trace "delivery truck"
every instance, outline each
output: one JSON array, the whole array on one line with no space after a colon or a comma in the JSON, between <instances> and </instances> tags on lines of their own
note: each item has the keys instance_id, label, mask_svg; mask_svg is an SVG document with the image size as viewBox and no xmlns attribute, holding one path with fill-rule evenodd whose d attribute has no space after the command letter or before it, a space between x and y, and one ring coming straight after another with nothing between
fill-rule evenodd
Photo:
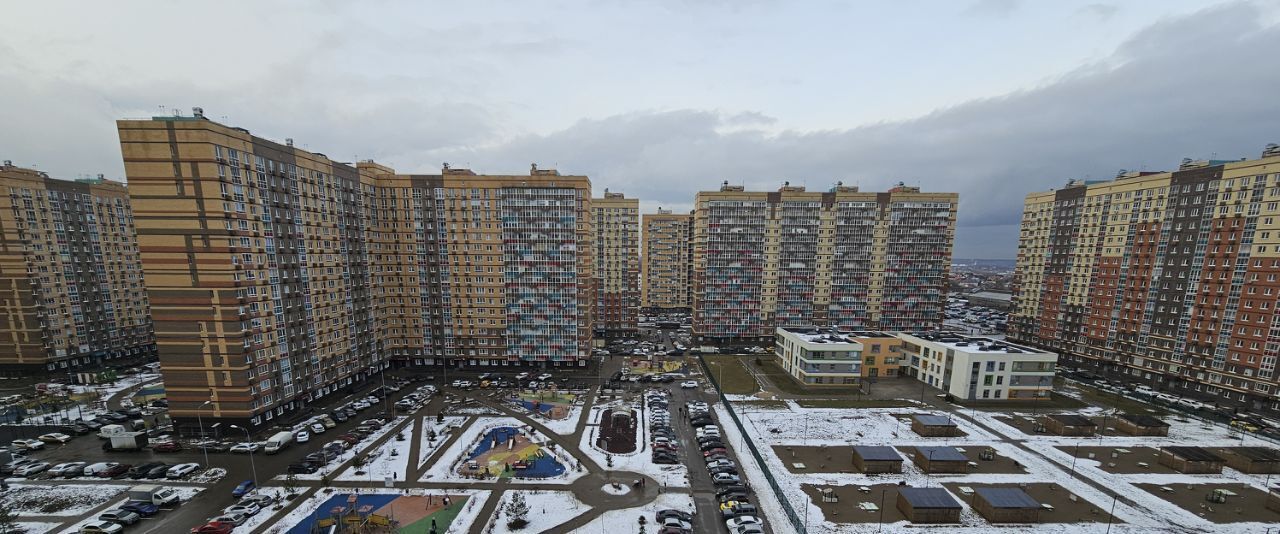
<instances>
[{"instance_id":1,"label":"delivery truck","mask_svg":"<svg viewBox=\"0 0 1280 534\"><path fill-rule=\"evenodd\" d=\"M131 501L140 501L149 503L159 506L176 505L180 503L180 497L175 490L158 485L140 485L131 487L128 491L128 499Z\"/></svg>"},{"instance_id":2,"label":"delivery truck","mask_svg":"<svg viewBox=\"0 0 1280 534\"><path fill-rule=\"evenodd\" d=\"M280 451L289 445L293 441L294 433L291 431L283 431L275 434L267 440L263 448L266 454L274 454Z\"/></svg>"}]
</instances>

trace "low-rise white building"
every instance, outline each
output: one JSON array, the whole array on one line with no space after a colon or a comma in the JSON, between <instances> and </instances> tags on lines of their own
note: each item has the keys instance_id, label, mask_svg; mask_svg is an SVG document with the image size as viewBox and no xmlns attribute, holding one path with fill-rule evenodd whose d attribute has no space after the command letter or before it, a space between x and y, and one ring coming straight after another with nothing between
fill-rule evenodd
<instances>
[{"instance_id":1,"label":"low-rise white building","mask_svg":"<svg viewBox=\"0 0 1280 534\"><path fill-rule=\"evenodd\" d=\"M863 346L849 336L838 332L812 329L778 327L776 331L775 352L783 369L801 382L807 384L853 384L858 382L861 376Z\"/></svg>"},{"instance_id":2,"label":"low-rise white building","mask_svg":"<svg viewBox=\"0 0 1280 534\"><path fill-rule=\"evenodd\" d=\"M908 363L907 374L958 399L967 400L1049 400L1058 357L1056 353L1049 352L990 338L964 336L946 332L897 334L902 341L901 353Z\"/></svg>"}]
</instances>

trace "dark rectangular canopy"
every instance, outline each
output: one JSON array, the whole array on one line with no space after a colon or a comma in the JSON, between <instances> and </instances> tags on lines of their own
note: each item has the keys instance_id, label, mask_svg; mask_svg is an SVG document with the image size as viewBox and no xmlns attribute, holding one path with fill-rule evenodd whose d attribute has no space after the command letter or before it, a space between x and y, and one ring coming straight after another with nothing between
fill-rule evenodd
<instances>
[{"instance_id":1,"label":"dark rectangular canopy","mask_svg":"<svg viewBox=\"0 0 1280 534\"><path fill-rule=\"evenodd\" d=\"M1168 427L1169 424L1153 416L1141 414L1131 414L1126 413L1118 415L1120 418L1130 422L1137 426L1144 427Z\"/></svg>"},{"instance_id":2,"label":"dark rectangular canopy","mask_svg":"<svg viewBox=\"0 0 1280 534\"><path fill-rule=\"evenodd\" d=\"M926 426L944 426L953 427L957 425L948 417L935 415L916 415L912 417L917 421Z\"/></svg>"},{"instance_id":3,"label":"dark rectangular canopy","mask_svg":"<svg viewBox=\"0 0 1280 534\"><path fill-rule=\"evenodd\" d=\"M914 509L957 509L961 508L960 503L943 488L916 488L909 487L899 489L899 494L903 496L912 507Z\"/></svg>"},{"instance_id":4,"label":"dark rectangular canopy","mask_svg":"<svg viewBox=\"0 0 1280 534\"><path fill-rule=\"evenodd\" d=\"M917 447L917 450L931 461L968 461L967 457L953 447Z\"/></svg>"},{"instance_id":5,"label":"dark rectangular canopy","mask_svg":"<svg viewBox=\"0 0 1280 534\"><path fill-rule=\"evenodd\" d=\"M1019 488L1001 487L975 487L975 492L993 507L1005 509L1041 508L1040 503L1029 496L1026 492Z\"/></svg>"},{"instance_id":6,"label":"dark rectangular canopy","mask_svg":"<svg viewBox=\"0 0 1280 534\"><path fill-rule=\"evenodd\" d=\"M1199 461L1222 462L1223 459L1203 448L1194 446L1171 446L1162 449L1172 454L1189 461Z\"/></svg>"},{"instance_id":7,"label":"dark rectangular canopy","mask_svg":"<svg viewBox=\"0 0 1280 534\"><path fill-rule=\"evenodd\" d=\"M1096 423L1086 417L1076 414L1052 414L1047 416L1065 426L1076 427L1097 427Z\"/></svg>"},{"instance_id":8,"label":"dark rectangular canopy","mask_svg":"<svg viewBox=\"0 0 1280 534\"><path fill-rule=\"evenodd\" d=\"M864 460L871 461L902 461L901 457L892 447L886 446L854 446L853 448L857 455Z\"/></svg>"}]
</instances>

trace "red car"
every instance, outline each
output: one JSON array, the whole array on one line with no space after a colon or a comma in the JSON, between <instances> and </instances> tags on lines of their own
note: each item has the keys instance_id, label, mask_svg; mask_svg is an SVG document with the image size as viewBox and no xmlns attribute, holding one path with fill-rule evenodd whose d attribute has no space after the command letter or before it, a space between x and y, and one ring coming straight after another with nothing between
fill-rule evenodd
<instances>
[{"instance_id":1,"label":"red car","mask_svg":"<svg viewBox=\"0 0 1280 534\"><path fill-rule=\"evenodd\" d=\"M198 527L193 527L190 531L191 534L230 534L236 526L231 523L218 522L214 521Z\"/></svg>"},{"instance_id":2,"label":"red car","mask_svg":"<svg viewBox=\"0 0 1280 534\"><path fill-rule=\"evenodd\" d=\"M152 447L153 451L158 452L177 452L181 450L181 445L177 442L164 442L156 444Z\"/></svg>"},{"instance_id":3,"label":"red car","mask_svg":"<svg viewBox=\"0 0 1280 534\"><path fill-rule=\"evenodd\" d=\"M119 464L115 466L98 472L96 476L100 478L113 478L125 474L132 466L129 464Z\"/></svg>"},{"instance_id":4,"label":"red car","mask_svg":"<svg viewBox=\"0 0 1280 534\"><path fill-rule=\"evenodd\" d=\"M716 448L704 452L704 457L709 456L716 454L725 454L727 453L726 449L722 448Z\"/></svg>"}]
</instances>

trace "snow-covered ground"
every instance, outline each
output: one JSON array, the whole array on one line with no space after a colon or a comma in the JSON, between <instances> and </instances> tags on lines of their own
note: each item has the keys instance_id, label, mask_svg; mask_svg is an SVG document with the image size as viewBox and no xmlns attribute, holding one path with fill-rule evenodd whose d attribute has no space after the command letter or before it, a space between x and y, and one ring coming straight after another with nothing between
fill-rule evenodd
<instances>
[{"instance_id":1,"label":"snow-covered ground","mask_svg":"<svg viewBox=\"0 0 1280 534\"><path fill-rule=\"evenodd\" d=\"M319 480L326 476L332 476L333 470L370 448L372 444L398 427L400 423L406 420L407 416L399 416L390 421L354 447L346 450L337 457L333 459L323 468L311 474L298 474L293 476L298 480ZM393 438L390 443L403 443L405 449L400 455L407 455L408 439L402 442L395 442ZM286 474L276 475L275 480L284 480L289 476ZM313 436L312 440L320 439L324 436ZM356 480L364 480L363 477Z\"/></svg>"},{"instance_id":2,"label":"snow-covered ground","mask_svg":"<svg viewBox=\"0 0 1280 534\"><path fill-rule=\"evenodd\" d=\"M457 473L457 468L489 430L498 427L528 428L525 424L517 419L509 417L482 417L465 430L458 440L442 453L438 461L423 473L420 482L468 482L473 480ZM510 484L568 484L586 474L577 461L559 447L552 448L544 446L543 451L553 455L559 463L565 466L565 472L559 476L547 478L510 478ZM547 437L536 435L533 440L539 443L547 443Z\"/></svg>"},{"instance_id":3,"label":"snow-covered ground","mask_svg":"<svg viewBox=\"0 0 1280 534\"><path fill-rule=\"evenodd\" d=\"M411 445L410 436L414 430L414 423L410 423L409 427L404 430L404 440L398 441L393 437L377 449L370 453L370 458L365 465L358 467L353 465L338 475L335 480L346 481L367 481L371 483L381 483L389 477L395 481L402 482L406 479Z\"/></svg>"},{"instance_id":4,"label":"snow-covered ground","mask_svg":"<svg viewBox=\"0 0 1280 534\"><path fill-rule=\"evenodd\" d=\"M64 485L44 485L39 482L11 482L7 491L0 492L0 505L22 515L59 516L77 516L104 504L123 493L130 486L124 485L70 484Z\"/></svg>"},{"instance_id":5,"label":"snow-covered ground","mask_svg":"<svg viewBox=\"0 0 1280 534\"><path fill-rule=\"evenodd\" d=\"M590 507L578 500L572 492L560 491L518 490L505 492L502 499L486 527L486 532L493 534L507 534L515 532L552 532L555 527L568 521L590 509ZM514 530L506 526L509 518L506 508L516 493L523 496L528 507L527 519L529 523L521 529Z\"/></svg>"},{"instance_id":6,"label":"snow-covered ground","mask_svg":"<svg viewBox=\"0 0 1280 534\"><path fill-rule=\"evenodd\" d=\"M42 534L52 532L61 525L57 523L33 522L18 522L13 524L15 528L21 529L27 534Z\"/></svg>"},{"instance_id":7,"label":"snow-covered ground","mask_svg":"<svg viewBox=\"0 0 1280 534\"><path fill-rule=\"evenodd\" d=\"M597 463L604 470L630 471L646 475L663 485L671 487L690 487L687 467L682 464L666 465L653 463L651 451L648 446L647 434L649 426L647 409L642 411L643 416L636 435L636 449L633 453L619 454L608 453L595 445L600 420L605 410L622 405L621 401L614 401L607 404L593 406L589 414L590 420L580 440L579 448Z\"/></svg>"},{"instance_id":8,"label":"snow-covered ground","mask_svg":"<svg viewBox=\"0 0 1280 534\"><path fill-rule=\"evenodd\" d=\"M429 458L449 437L449 427L456 425L462 426L468 417L446 416L442 423L437 423L436 417L423 417L419 425L421 436L418 461L419 465L424 464ZM428 440L427 435L434 430L436 435L436 440Z\"/></svg>"},{"instance_id":9,"label":"snow-covered ground","mask_svg":"<svg viewBox=\"0 0 1280 534\"><path fill-rule=\"evenodd\" d=\"M607 511L586 525L574 530L569 534L590 534L635 532L638 528L638 517L645 516L647 521L646 526L646 532L654 532L653 523L657 511L665 509L675 509L693 513L695 509L692 496L684 493L662 493L653 501L644 506Z\"/></svg>"},{"instance_id":10,"label":"snow-covered ground","mask_svg":"<svg viewBox=\"0 0 1280 534\"><path fill-rule=\"evenodd\" d=\"M540 414L531 414L530 416L539 423L551 431L561 435L569 435L576 431L577 425L583 413L583 407L580 401L575 403L570 409L566 417L562 419L552 419L544 417Z\"/></svg>"},{"instance_id":11,"label":"snow-covered ground","mask_svg":"<svg viewBox=\"0 0 1280 534\"><path fill-rule=\"evenodd\" d=\"M900 481L912 486L946 483L1053 483L1106 511L1110 509L1114 496L1068 474L1073 456L1054 447L1074 445L1124 447L1183 445L1210 446L1239 446L1239 437L1222 427L1168 418L1171 431L1168 438L1116 436L1085 438L1025 434L995 418L1004 413L969 412L953 413L952 418L968 436L955 438L922 438L909 429L909 422L895 418L892 414L915 413L915 409L870 409L848 410L807 409L788 401L788 409L759 410L753 407L735 406L784 494L799 513L806 514L815 531L838 533L874 532L880 525L830 522L801 490L802 485L870 485ZM1016 474L925 474L909 460L904 462L902 474L869 476L858 473L791 473L773 451L772 445L888 445L897 447L923 445L984 446L994 448L999 455L1019 462L1028 472ZM1113 532L1256 532L1268 526L1255 523L1214 524L1130 484L1141 483L1178 484L1245 483L1264 490L1265 475L1247 475L1226 467L1221 475L1141 474L1110 474L1098 468L1102 461L1082 458L1074 461L1074 471L1130 498L1137 506L1116 503L1115 516L1124 523L1111 526ZM990 525L960 499L962 506L961 525L947 531L981 533L1019 530ZM768 517L784 518L770 501L771 494L757 469L744 469ZM1038 533L1103 532L1106 523L1071 524L1046 523L1035 526ZM741 438L722 407L716 407L727 439L739 445ZM922 527L904 522L884 526L888 532L916 532ZM1101 415L1096 407L1072 412L1087 416ZM1030 450L1005 442L1005 438L1023 442ZM739 449L741 461L751 463L746 449ZM995 435L976 426L974 420L992 429ZM1014 413L1014 418L1034 415Z\"/></svg>"}]
</instances>

